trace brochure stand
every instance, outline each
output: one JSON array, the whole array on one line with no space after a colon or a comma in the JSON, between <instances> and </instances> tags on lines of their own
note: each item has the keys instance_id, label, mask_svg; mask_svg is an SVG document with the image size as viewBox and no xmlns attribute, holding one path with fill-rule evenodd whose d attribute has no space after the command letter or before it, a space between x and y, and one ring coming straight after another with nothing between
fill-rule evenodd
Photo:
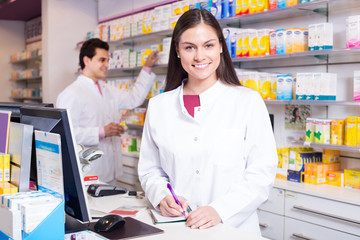
<instances>
[{"instance_id":1,"label":"brochure stand","mask_svg":"<svg viewBox=\"0 0 360 240\"><path fill-rule=\"evenodd\" d=\"M48 133L37 131L35 133L37 162L38 176L38 187L39 191L51 194L53 197L60 199L59 203L49 215L37 225L35 229L28 233L23 230L23 222L20 211L12 211L7 208L1 208L2 214L0 218L0 240L35 240L42 239L63 240L65 237L65 229L64 225L65 215L65 205L63 191L63 182L61 150L61 140L59 134ZM11 232L14 236L9 236ZM17 232L13 230L17 228Z\"/></svg>"}]
</instances>

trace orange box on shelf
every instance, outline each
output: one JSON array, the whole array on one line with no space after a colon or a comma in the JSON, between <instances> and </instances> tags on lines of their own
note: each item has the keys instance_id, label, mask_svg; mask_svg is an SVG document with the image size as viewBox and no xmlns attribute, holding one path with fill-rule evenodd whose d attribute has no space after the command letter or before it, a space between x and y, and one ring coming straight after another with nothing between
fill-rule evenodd
<instances>
[{"instance_id":1,"label":"orange box on shelf","mask_svg":"<svg viewBox=\"0 0 360 240\"><path fill-rule=\"evenodd\" d=\"M344 171L329 171L326 175L326 184L333 185L333 186L344 187Z\"/></svg>"},{"instance_id":2,"label":"orange box on shelf","mask_svg":"<svg viewBox=\"0 0 360 240\"><path fill-rule=\"evenodd\" d=\"M331 144L342 145L343 145L344 131L344 120L332 120L331 123Z\"/></svg>"}]
</instances>

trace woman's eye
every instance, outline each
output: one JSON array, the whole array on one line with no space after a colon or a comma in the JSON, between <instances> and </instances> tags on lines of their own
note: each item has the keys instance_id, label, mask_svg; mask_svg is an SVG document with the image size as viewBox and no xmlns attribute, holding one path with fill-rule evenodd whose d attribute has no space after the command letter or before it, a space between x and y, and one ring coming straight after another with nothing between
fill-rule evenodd
<instances>
[{"instance_id":1,"label":"woman's eye","mask_svg":"<svg viewBox=\"0 0 360 240\"><path fill-rule=\"evenodd\" d=\"M184 49L188 50L192 50L194 48L192 46L188 46Z\"/></svg>"},{"instance_id":2,"label":"woman's eye","mask_svg":"<svg viewBox=\"0 0 360 240\"><path fill-rule=\"evenodd\" d=\"M213 44L208 44L204 47L209 48L213 47Z\"/></svg>"}]
</instances>

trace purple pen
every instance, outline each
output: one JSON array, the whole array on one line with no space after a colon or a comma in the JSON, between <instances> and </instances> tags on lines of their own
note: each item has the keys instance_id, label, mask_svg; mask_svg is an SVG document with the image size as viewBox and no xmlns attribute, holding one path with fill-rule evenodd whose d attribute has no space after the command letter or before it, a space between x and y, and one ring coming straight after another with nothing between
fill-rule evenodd
<instances>
[{"instance_id":1,"label":"purple pen","mask_svg":"<svg viewBox=\"0 0 360 240\"><path fill-rule=\"evenodd\" d=\"M170 191L176 203L182 208L182 206L176 195L171 186L169 182L167 185L167 187ZM185 211L184 211L182 213L185 217Z\"/></svg>"}]
</instances>

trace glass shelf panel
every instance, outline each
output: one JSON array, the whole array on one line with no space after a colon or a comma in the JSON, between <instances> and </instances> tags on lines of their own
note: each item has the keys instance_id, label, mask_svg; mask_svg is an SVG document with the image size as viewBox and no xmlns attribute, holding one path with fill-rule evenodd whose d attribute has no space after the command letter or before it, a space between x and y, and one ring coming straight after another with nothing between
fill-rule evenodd
<instances>
[{"instance_id":1,"label":"glass shelf panel","mask_svg":"<svg viewBox=\"0 0 360 240\"><path fill-rule=\"evenodd\" d=\"M301 141L293 140L291 141L293 144L307 146L307 147L322 148L338 150L343 151L356 152L360 152L360 148L359 147L342 145L324 144L317 143L305 141Z\"/></svg>"},{"instance_id":2,"label":"glass shelf panel","mask_svg":"<svg viewBox=\"0 0 360 240\"><path fill-rule=\"evenodd\" d=\"M113 69L109 69L107 73L107 77L112 77L127 76L131 76L136 72L140 72L142 68L142 66L138 67L126 68ZM153 71L158 71L156 70L167 68L168 65L166 64L161 64L159 65L154 65L152 68Z\"/></svg>"},{"instance_id":3,"label":"glass shelf panel","mask_svg":"<svg viewBox=\"0 0 360 240\"><path fill-rule=\"evenodd\" d=\"M11 64L23 64L28 62L37 60L41 60L41 57L43 56L35 56L37 57L33 57L19 60L15 61L10 61Z\"/></svg>"},{"instance_id":4,"label":"glass shelf panel","mask_svg":"<svg viewBox=\"0 0 360 240\"><path fill-rule=\"evenodd\" d=\"M299 52L295 53L279 54L275 55L259 56L247 57L233 58L232 61L235 62L242 62L257 61L270 60L285 59L289 58L302 57L315 56L315 57L331 55L344 55L348 56L350 54L360 54L360 48L341 48L337 49L327 50L311 51ZM360 62L360 59L358 58L357 62Z\"/></svg>"},{"instance_id":5,"label":"glass shelf panel","mask_svg":"<svg viewBox=\"0 0 360 240\"><path fill-rule=\"evenodd\" d=\"M13 82L24 81L29 81L27 80L36 81L41 80L42 78L41 76L37 76L37 77L22 78L16 79L11 79L9 80Z\"/></svg>"},{"instance_id":6,"label":"glass shelf panel","mask_svg":"<svg viewBox=\"0 0 360 240\"><path fill-rule=\"evenodd\" d=\"M265 103L271 105L283 105L287 104L296 105L310 105L327 106L331 105L346 106L360 106L360 100L359 102L351 101L317 101L297 100L264 100Z\"/></svg>"}]
</instances>

